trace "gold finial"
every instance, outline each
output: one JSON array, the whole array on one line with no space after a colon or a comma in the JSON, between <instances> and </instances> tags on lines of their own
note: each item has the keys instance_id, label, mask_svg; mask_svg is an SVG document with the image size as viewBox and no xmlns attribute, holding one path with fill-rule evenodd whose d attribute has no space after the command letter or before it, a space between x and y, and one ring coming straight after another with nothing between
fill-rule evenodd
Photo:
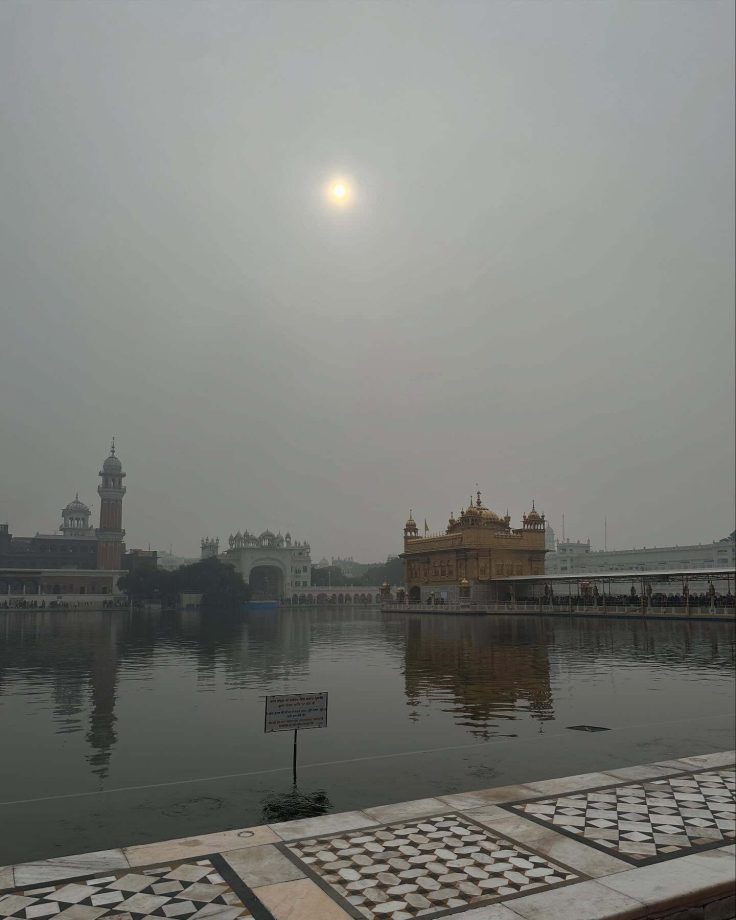
<instances>
[{"instance_id":1,"label":"gold finial","mask_svg":"<svg viewBox=\"0 0 736 920\"><path fill-rule=\"evenodd\" d=\"M115 456L115 438L113 435L111 445L111 456Z\"/></svg>"}]
</instances>

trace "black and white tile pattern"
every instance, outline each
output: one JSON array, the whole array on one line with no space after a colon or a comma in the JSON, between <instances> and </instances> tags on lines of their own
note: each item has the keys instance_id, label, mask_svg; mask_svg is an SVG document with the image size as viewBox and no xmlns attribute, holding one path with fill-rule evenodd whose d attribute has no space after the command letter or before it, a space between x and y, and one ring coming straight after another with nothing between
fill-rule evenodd
<instances>
[{"instance_id":1,"label":"black and white tile pattern","mask_svg":"<svg viewBox=\"0 0 736 920\"><path fill-rule=\"evenodd\" d=\"M300 860L329 893L343 898L353 915L374 920L411 920L416 917L428 918L472 905L548 888L579 879L570 870L498 836L457 813L415 821L294 842L287 847L290 854Z\"/></svg>"},{"instance_id":2,"label":"black and white tile pattern","mask_svg":"<svg viewBox=\"0 0 736 920\"><path fill-rule=\"evenodd\" d=\"M734 792L735 774L734 767L655 780L517 803L506 807L542 824L583 840L633 864L645 864L700 850L732 843L736 837L734 820L736 808Z\"/></svg>"},{"instance_id":3,"label":"black and white tile pattern","mask_svg":"<svg viewBox=\"0 0 736 920\"><path fill-rule=\"evenodd\" d=\"M249 920L253 916L207 858L155 867L148 867L97 875L81 879L19 889L0 895L0 920L123 920Z\"/></svg>"}]
</instances>

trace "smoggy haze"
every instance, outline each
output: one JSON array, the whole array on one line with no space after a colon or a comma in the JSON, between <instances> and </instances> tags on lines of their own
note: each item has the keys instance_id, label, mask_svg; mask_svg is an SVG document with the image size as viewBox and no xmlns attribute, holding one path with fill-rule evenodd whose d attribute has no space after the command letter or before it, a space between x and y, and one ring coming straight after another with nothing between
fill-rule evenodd
<instances>
[{"instance_id":1,"label":"smoggy haze","mask_svg":"<svg viewBox=\"0 0 736 920\"><path fill-rule=\"evenodd\" d=\"M51 530L75 492L96 509L96 475L114 433L128 477L124 513L127 542L195 554L200 536L269 528L311 540L314 556L345 554L368 560L398 551L407 509L439 530L479 482L488 506L518 518L534 497L558 532L564 512L569 535L602 544L605 514L611 546L710 541L734 528L734 189L733 6L730 2L686 3L289 3L58 3L6 1L0 5L0 197L0 516L16 535ZM327 209L322 185L337 173L352 177L357 194L350 208Z\"/></svg>"}]
</instances>

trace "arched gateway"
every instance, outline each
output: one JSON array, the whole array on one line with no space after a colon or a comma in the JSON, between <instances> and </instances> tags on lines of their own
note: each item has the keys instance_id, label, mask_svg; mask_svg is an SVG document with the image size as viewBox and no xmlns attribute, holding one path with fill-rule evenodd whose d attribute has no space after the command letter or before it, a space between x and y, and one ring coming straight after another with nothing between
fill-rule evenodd
<instances>
[{"instance_id":1,"label":"arched gateway","mask_svg":"<svg viewBox=\"0 0 736 920\"><path fill-rule=\"evenodd\" d=\"M293 541L290 534L280 535L267 530L258 535L245 531L230 535L227 542L229 548L219 554L219 541L206 538L201 541L202 558L216 556L224 562L232 564L251 588L253 600L290 600L294 594L311 587L311 552L309 542Z\"/></svg>"},{"instance_id":2,"label":"arched gateway","mask_svg":"<svg viewBox=\"0 0 736 920\"><path fill-rule=\"evenodd\" d=\"M243 577L250 584L252 600L280 600L284 595L285 584L288 578L288 573L280 560L266 557L262 559L256 559L250 564L248 573L243 573Z\"/></svg>"}]
</instances>

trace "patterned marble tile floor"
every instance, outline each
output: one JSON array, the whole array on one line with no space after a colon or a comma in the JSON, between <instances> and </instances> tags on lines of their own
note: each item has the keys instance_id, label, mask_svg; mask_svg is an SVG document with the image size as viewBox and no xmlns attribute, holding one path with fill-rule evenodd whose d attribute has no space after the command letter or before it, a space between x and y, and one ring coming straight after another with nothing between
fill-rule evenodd
<instances>
[{"instance_id":1,"label":"patterned marble tile floor","mask_svg":"<svg viewBox=\"0 0 736 920\"><path fill-rule=\"evenodd\" d=\"M450 916L471 920L602 920L673 916L682 909L726 917L736 912L733 894L736 879L734 751L390 805L296 821L0 868L0 920L313 920L433 920Z\"/></svg>"},{"instance_id":2,"label":"patterned marble tile floor","mask_svg":"<svg viewBox=\"0 0 736 920\"><path fill-rule=\"evenodd\" d=\"M51 885L34 885L0 896L0 918L11 920L131 920L148 920L155 918L170 920L251 920L252 915L218 871L214 863L219 857L212 858L98 875L91 877L61 881Z\"/></svg>"},{"instance_id":3,"label":"patterned marble tile floor","mask_svg":"<svg viewBox=\"0 0 736 920\"><path fill-rule=\"evenodd\" d=\"M321 882L329 893L357 909L357 915L373 920L384 916L396 920L407 920L416 916L429 917L441 916L449 910L502 899L522 893L549 888L580 879L573 871L492 833L459 814L450 813L413 822L360 830L354 833L320 839L301 840L288 845L287 850L305 865L316 881Z\"/></svg>"},{"instance_id":4,"label":"patterned marble tile floor","mask_svg":"<svg viewBox=\"0 0 736 920\"><path fill-rule=\"evenodd\" d=\"M589 844L611 852L619 858L638 864L644 864L731 843L736 839L736 812L734 772L730 768L671 777L518 803L510 806L512 810L545 826L584 840Z\"/></svg>"}]
</instances>

